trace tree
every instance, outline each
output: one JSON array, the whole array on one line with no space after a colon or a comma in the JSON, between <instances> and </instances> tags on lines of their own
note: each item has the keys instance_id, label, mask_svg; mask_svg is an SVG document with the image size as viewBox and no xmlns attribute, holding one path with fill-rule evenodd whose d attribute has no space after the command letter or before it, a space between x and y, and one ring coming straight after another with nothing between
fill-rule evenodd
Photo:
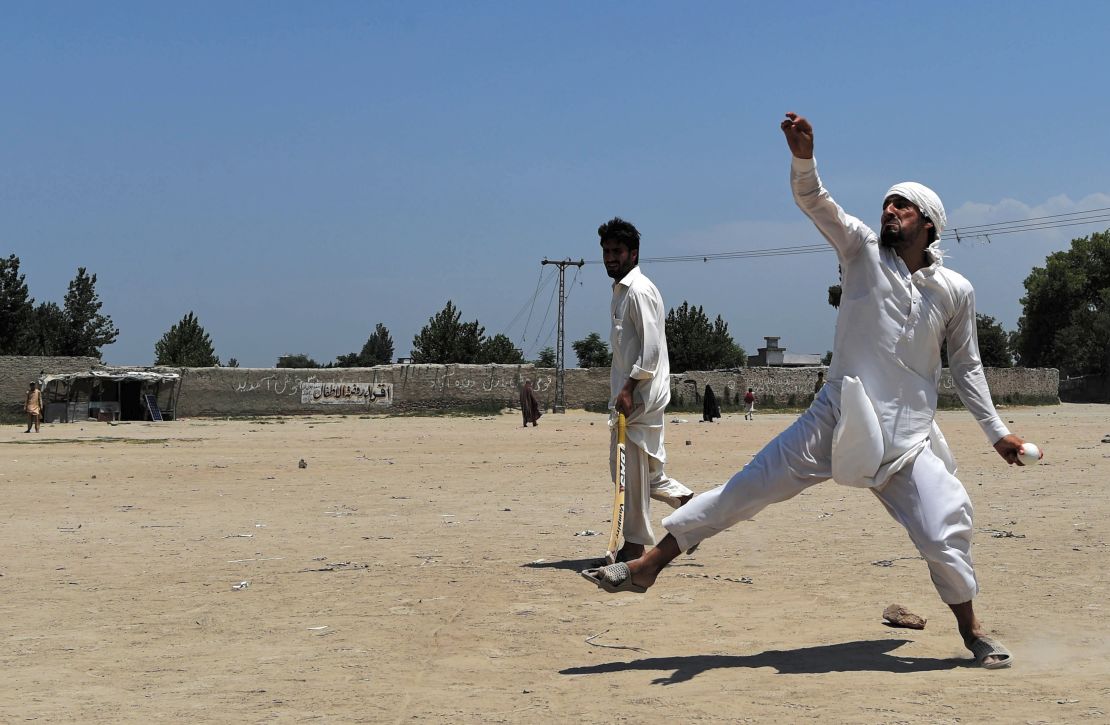
<instances>
[{"instance_id":1,"label":"tree","mask_svg":"<svg viewBox=\"0 0 1110 725\"><path fill-rule=\"evenodd\" d=\"M377 365L389 364L393 358L394 347L389 331L382 323L378 323L359 353L350 353L336 357L335 367L371 367Z\"/></svg>"},{"instance_id":2,"label":"tree","mask_svg":"<svg viewBox=\"0 0 1110 725\"><path fill-rule=\"evenodd\" d=\"M555 349L549 346L541 350L538 358L535 363L536 367L552 368L556 367L557 362Z\"/></svg>"},{"instance_id":3,"label":"tree","mask_svg":"<svg viewBox=\"0 0 1110 725\"><path fill-rule=\"evenodd\" d=\"M712 325L701 306L693 308L685 300L681 306L669 311L665 322L671 372L683 372L689 370L712 370L744 366L746 362L746 353L734 341L728 331L728 326L719 314Z\"/></svg>"},{"instance_id":4,"label":"tree","mask_svg":"<svg viewBox=\"0 0 1110 725\"><path fill-rule=\"evenodd\" d=\"M612 362L612 355L609 351L607 343L605 343L597 332L591 332L586 338L573 342L572 346L578 359L579 367L585 368L610 366Z\"/></svg>"},{"instance_id":5,"label":"tree","mask_svg":"<svg viewBox=\"0 0 1110 725\"><path fill-rule=\"evenodd\" d=\"M337 356L335 363L326 367L346 368L361 367L362 365L359 354L354 352Z\"/></svg>"},{"instance_id":6,"label":"tree","mask_svg":"<svg viewBox=\"0 0 1110 725\"><path fill-rule=\"evenodd\" d=\"M394 347L389 331L381 322L375 325L375 331L369 336L360 353L360 359L364 366L385 365L389 364L393 361Z\"/></svg>"},{"instance_id":7,"label":"tree","mask_svg":"<svg viewBox=\"0 0 1110 725\"><path fill-rule=\"evenodd\" d=\"M31 354L47 356L53 356L60 355L65 342L67 321L63 311L55 302L42 302L34 309L33 324L33 340L31 348Z\"/></svg>"},{"instance_id":8,"label":"tree","mask_svg":"<svg viewBox=\"0 0 1110 725\"><path fill-rule=\"evenodd\" d=\"M523 353L513 345L511 341L506 335L500 333L491 338L487 338L482 344L478 356L478 362L484 364L494 363L501 364L515 364L523 362Z\"/></svg>"},{"instance_id":9,"label":"tree","mask_svg":"<svg viewBox=\"0 0 1110 725\"><path fill-rule=\"evenodd\" d=\"M1025 281L1026 294L1022 299L1023 313L1018 322L1014 348L1021 365L1029 367L1056 367L1065 375L1110 374L1110 230L1071 240L1071 249L1053 253L1047 257L1045 267L1035 267Z\"/></svg>"},{"instance_id":10,"label":"tree","mask_svg":"<svg viewBox=\"0 0 1110 725\"><path fill-rule=\"evenodd\" d=\"M211 340L191 310L181 321L173 325L155 344L155 365L161 365L185 367L210 367L219 366L219 359L215 354Z\"/></svg>"},{"instance_id":11,"label":"tree","mask_svg":"<svg viewBox=\"0 0 1110 725\"><path fill-rule=\"evenodd\" d=\"M235 357L231 357L226 361L225 367L232 368L236 368L240 367L239 361Z\"/></svg>"},{"instance_id":12,"label":"tree","mask_svg":"<svg viewBox=\"0 0 1110 725\"><path fill-rule=\"evenodd\" d=\"M275 367L280 368L321 368L320 364L305 354L294 354L290 355L283 355L278 358Z\"/></svg>"},{"instance_id":13,"label":"tree","mask_svg":"<svg viewBox=\"0 0 1110 725\"><path fill-rule=\"evenodd\" d=\"M479 325L478 320L470 323L460 323L461 314L449 299L444 309L429 319L429 323L413 338L412 355L414 363L473 363L477 361L484 337L485 329Z\"/></svg>"},{"instance_id":14,"label":"tree","mask_svg":"<svg viewBox=\"0 0 1110 725\"><path fill-rule=\"evenodd\" d=\"M33 344L34 300L29 295L29 291L25 281L25 276L19 273L20 259L12 253L7 259L0 258L0 354L13 355L23 355L30 354Z\"/></svg>"},{"instance_id":15,"label":"tree","mask_svg":"<svg viewBox=\"0 0 1110 725\"><path fill-rule=\"evenodd\" d=\"M978 342L980 357L983 365L989 367L1012 367L1013 363L1008 334L994 318L985 314L977 313L976 317Z\"/></svg>"},{"instance_id":16,"label":"tree","mask_svg":"<svg viewBox=\"0 0 1110 725\"><path fill-rule=\"evenodd\" d=\"M79 267L76 277L70 283L64 299L63 311L66 320L65 333L60 355L101 357L101 347L111 344L115 341L119 334L110 317L100 313L102 304L95 289L97 278L96 274L88 275L85 267Z\"/></svg>"}]
</instances>

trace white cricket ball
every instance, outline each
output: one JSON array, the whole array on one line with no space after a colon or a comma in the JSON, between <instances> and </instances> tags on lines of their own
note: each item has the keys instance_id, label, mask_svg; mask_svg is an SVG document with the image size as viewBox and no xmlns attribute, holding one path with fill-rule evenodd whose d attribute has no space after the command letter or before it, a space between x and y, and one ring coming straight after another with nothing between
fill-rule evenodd
<instances>
[{"instance_id":1,"label":"white cricket ball","mask_svg":"<svg viewBox=\"0 0 1110 725\"><path fill-rule=\"evenodd\" d=\"M1043 453L1034 443L1024 442L1019 452L1019 460L1025 465L1032 465L1038 463L1043 457Z\"/></svg>"}]
</instances>

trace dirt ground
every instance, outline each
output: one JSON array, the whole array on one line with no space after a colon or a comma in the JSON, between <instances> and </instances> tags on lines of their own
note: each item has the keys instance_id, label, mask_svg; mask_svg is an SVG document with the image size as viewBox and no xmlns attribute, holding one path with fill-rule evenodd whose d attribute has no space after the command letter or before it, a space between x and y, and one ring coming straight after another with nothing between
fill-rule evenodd
<instances>
[{"instance_id":1,"label":"dirt ground","mask_svg":"<svg viewBox=\"0 0 1110 725\"><path fill-rule=\"evenodd\" d=\"M976 507L975 559L981 582L980 615L1017 655L1014 668L993 672L970 667L952 620L905 535L869 493L828 482L704 543L696 555L679 558L646 595L606 595L576 573L604 551L611 503L605 416L578 411L544 417L538 428L522 429L518 413L489 417L334 417L44 426L37 436L13 425L0 429L0 486L5 493L0 538L2 722L138 722L609 723L616 722L1081 723L1106 721L1110 712L1110 491L1110 407L1067 405L1001 410L1013 431L1043 445L1047 459L1038 467L1008 468L964 411L942 412L939 417ZM730 415L712 425L680 413L688 422L668 424L669 473L701 492L724 481L795 416L786 414ZM894 601L929 619L924 631L885 627L880 613Z\"/></svg>"}]
</instances>

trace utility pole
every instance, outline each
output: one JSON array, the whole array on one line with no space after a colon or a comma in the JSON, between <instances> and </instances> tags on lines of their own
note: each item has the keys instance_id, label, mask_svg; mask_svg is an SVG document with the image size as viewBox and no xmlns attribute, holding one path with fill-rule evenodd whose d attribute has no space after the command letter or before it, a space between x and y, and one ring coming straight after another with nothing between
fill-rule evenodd
<instances>
[{"instance_id":1,"label":"utility pole","mask_svg":"<svg viewBox=\"0 0 1110 725\"><path fill-rule=\"evenodd\" d=\"M573 261L569 259L558 261L545 259L540 264L545 265L552 264L559 267L559 295L557 329L556 364L556 391L553 412L558 413L565 413L566 409L565 398L565 366L564 343L564 315L565 293L565 272L567 267L574 266L581 268L584 264L584 260Z\"/></svg>"}]
</instances>

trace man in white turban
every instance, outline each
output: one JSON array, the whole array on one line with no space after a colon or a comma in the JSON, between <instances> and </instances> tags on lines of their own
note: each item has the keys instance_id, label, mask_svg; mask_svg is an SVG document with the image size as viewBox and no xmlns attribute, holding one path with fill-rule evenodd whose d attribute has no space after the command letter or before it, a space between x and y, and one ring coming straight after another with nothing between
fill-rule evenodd
<instances>
[{"instance_id":1,"label":"man in white turban","mask_svg":"<svg viewBox=\"0 0 1110 725\"><path fill-rule=\"evenodd\" d=\"M937 245L947 220L940 198L924 185L909 181L893 186L884 197L879 235L839 207L821 184L813 157L813 128L806 119L789 112L781 126L792 154L791 182L796 202L837 252L842 271L842 294L828 379L807 411L762 450L725 484L696 498L663 520L669 535L639 559L584 571L582 575L607 591L644 592L677 554L774 504L830 478L844 485L869 488L903 527L927 563L936 590L955 615L960 636L983 668L1008 667L1014 659L1002 644L985 633L971 605L979 585L971 562L972 507L944 438L934 421L941 368L941 346L947 339L951 373L961 399L1003 460L1020 465L1021 438L1011 434L994 410L978 353L973 287L965 278L943 266Z\"/></svg>"}]
</instances>

